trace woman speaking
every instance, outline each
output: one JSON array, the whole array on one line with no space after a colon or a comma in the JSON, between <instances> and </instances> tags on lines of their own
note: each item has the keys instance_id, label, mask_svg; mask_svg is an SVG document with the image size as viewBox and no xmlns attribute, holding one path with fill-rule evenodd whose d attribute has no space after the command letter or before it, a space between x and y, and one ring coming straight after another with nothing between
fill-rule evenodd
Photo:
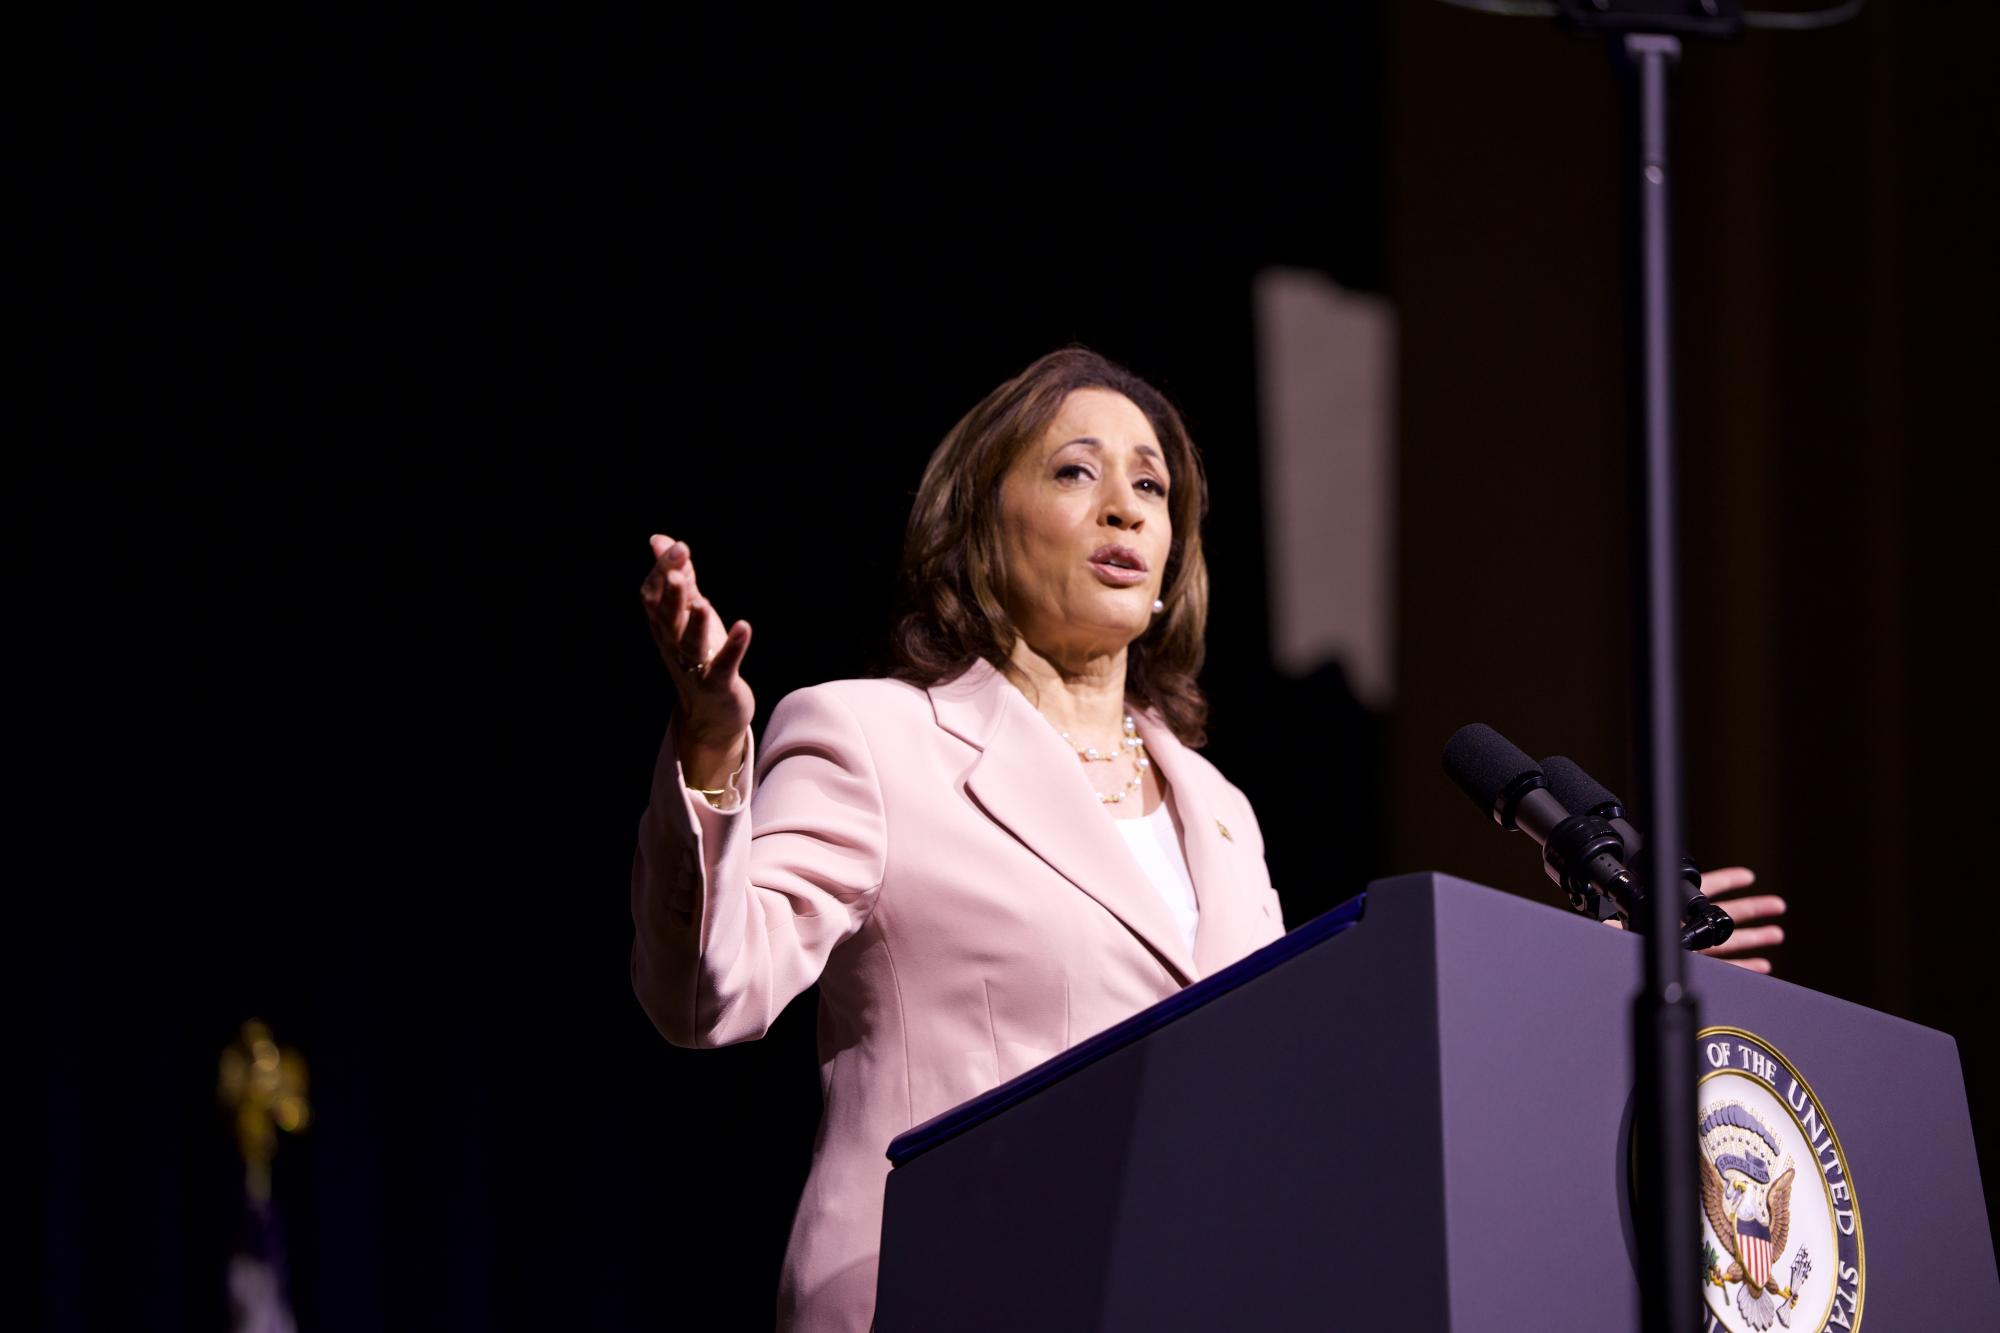
<instances>
[{"instance_id":1,"label":"woman speaking","mask_svg":"<svg viewBox=\"0 0 2000 1333\"><path fill-rule=\"evenodd\" d=\"M758 747L750 733L754 699L743 674L751 627L726 623L701 594L688 545L659 535L641 597L678 696L640 828L632 885L634 989L667 1040L690 1048L758 1038L794 996L820 982L819 1045L824 1111L811 1170L790 1234L779 1299L779 1327L864 1330L871 1320L889 1141L899 1133L1030 1068L1283 934L1256 818L1244 795L1198 754L1206 707L1198 686L1208 587L1198 528L1206 500L1201 464L1178 412L1150 385L1093 353L1073 348L1047 355L991 393L951 429L926 466L907 534L901 569L910 608L894 630L895 677L827 682L783 699Z\"/></svg>"}]
</instances>

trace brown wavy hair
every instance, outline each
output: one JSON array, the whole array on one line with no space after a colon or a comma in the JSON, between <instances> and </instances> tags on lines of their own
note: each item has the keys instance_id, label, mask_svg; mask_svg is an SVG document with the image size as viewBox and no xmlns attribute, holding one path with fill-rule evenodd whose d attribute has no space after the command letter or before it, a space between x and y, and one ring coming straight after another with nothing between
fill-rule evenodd
<instances>
[{"instance_id":1,"label":"brown wavy hair","mask_svg":"<svg viewBox=\"0 0 2000 1333\"><path fill-rule=\"evenodd\" d=\"M952 678L981 658L1017 679L1009 657L1019 632L1004 609L1000 495L1002 479L1023 450L1046 430L1071 392L1093 387L1123 394L1146 416L1164 450L1171 480L1169 508L1173 531L1161 596L1166 608L1127 649L1127 698L1158 713L1184 745L1203 745L1208 705L1196 681L1204 656L1208 582L1199 529L1207 506L1207 485L1201 461L1181 416L1163 394L1135 374L1085 347L1072 346L1045 355L987 395L953 426L933 453L925 469L906 533L900 573L905 608L892 631L893 676L926 686Z\"/></svg>"}]
</instances>

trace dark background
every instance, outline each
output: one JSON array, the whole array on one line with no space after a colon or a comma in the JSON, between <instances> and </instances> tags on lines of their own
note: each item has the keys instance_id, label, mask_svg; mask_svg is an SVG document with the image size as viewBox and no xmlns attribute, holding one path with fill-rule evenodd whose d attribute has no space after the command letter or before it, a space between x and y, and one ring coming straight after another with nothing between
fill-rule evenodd
<instances>
[{"instance_id":1,"label":"dark background","mask_svg":"<svg viewBox=\"0 0 2000 1333\"><path fill-rule=\"evenodd\" d=\"M209 29L75 22L35 55L45 88L17 126L25 162L31 415L8 528L27 616L9 961L31 984L17 1098L39 1214L16 1291L32 1327L218 1328L239 1177L213 1092L216 1053L253 1014L310 1058L315 1124L276 1163L301 1327L764 1327L818 1108L809 1000L756 1045L699 1054L666 1046L629 993L627 889L633 834L670 697L635 600L654 530L690 540L717 605L759 629L748 670L764 711L798 685L879 668L901 526L927 452L966 406L1038 354L1078 338L1154 379L1188 412L1212 473L1211 755L1255 800L1293 924L1387 872L1434 867L1549 899L1526 844L1483 826L1436 769L1443 737L1475 717L1629 788L1618 115L1603 51L1543 26L1413 3L1338 7L1292 24L1055 19L731 21L362 26L335 19ZM1957 1035L1990 1176L2000 1048L1983 984L1996 910L1977 863L1993 739L1989 500L1996 209L1978 177L1996 158L1993 11L1877 3L1845 29L1692 49L1677 94L1692 848L1709 863L1745 862L1794 903L1781 976ZM1379 714L1355 704L1337 667L1290 681L1267 661L1251 276L1280 263L1392 297L1400 320L1397 702Z\"/></svg>"}]
</instances>

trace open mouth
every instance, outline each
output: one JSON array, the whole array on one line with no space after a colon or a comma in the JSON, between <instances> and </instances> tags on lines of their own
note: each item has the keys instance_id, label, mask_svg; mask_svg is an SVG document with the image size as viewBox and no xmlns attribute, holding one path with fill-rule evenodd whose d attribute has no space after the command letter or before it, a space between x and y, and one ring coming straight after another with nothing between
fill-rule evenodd
<instances>
[{"instance_id":1,"label":"open mouth","mask_svg":"<svg viewBox=\"0 0 2000 1333\"><path fill-rule=\"evenodd\" d=\"M1144 582L1149 568L1143 557L1130 547L1108 544L1093 552L1088 562L1101 579L1117 586L1128 586Z\"/></svg>"}]
</instances>

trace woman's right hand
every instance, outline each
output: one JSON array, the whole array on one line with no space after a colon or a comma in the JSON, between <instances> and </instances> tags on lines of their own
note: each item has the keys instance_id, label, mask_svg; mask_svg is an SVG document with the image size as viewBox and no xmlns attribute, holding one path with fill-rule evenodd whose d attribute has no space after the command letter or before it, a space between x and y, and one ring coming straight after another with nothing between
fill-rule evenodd
<instances>
[{"instance_id":1,"label":"woman's right hand","mask_svg":"<svg viewBox=\"0 0 2000 1333\"><path fill-rule=\"evenodd\" d=\"M688 786L710 790L724 788L747 754L748 732L754 713L754 696L739 672L752 635L749 622L737 621L725 631L720 617L700 593L687 544L656 534L650 538L655 564L640 590L651 632L678 694L677 752Z\"/></svg>"}]
</instances>

